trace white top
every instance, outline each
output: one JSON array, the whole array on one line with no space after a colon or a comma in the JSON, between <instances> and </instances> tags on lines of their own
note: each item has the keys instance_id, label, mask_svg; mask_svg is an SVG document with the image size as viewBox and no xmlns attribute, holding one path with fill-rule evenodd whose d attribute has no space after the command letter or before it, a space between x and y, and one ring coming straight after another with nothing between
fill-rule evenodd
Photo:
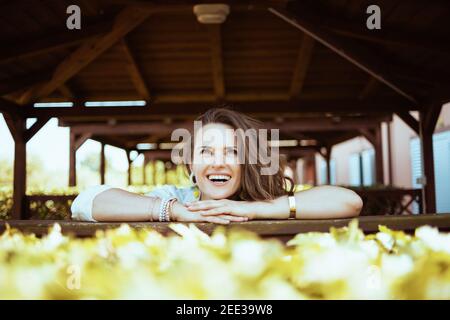
<instances>
[{"instance_id":1,"label":"white top","mask_svg":"<svg viewBox=\"0 0 450 320\"><path fill-rule=\"evenodd\" d=\"M111 186L105 185L98 185L88 188L83 191L76 197L71 206L72 220L97 222L92 216L93 199L102 192L112 188ZM197 189L193 187L178 188L172 185L164 185L164 186L156 188L144 196L150 196L157 197L161 199L175 198L182 204L193 201L198 200Z\"/></svg>"}]
</instances>

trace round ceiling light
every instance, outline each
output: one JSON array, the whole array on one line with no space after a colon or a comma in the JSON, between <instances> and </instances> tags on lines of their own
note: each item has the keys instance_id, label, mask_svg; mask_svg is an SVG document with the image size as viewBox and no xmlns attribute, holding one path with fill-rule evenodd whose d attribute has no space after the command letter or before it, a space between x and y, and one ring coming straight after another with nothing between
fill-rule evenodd
<instances>
[{"instance_id":1,"label":"round ceiling light","mask_svg":"<svg viewBox=\"0 0 450 320\"><path fill-rule=\"evenodd\" d=\"M206 24L220 24L225 21L230 10L228 5L224 4L200 4L193 7L194 14L197 16L197 20L201 23Z\"/></svg>"}]
</instances>

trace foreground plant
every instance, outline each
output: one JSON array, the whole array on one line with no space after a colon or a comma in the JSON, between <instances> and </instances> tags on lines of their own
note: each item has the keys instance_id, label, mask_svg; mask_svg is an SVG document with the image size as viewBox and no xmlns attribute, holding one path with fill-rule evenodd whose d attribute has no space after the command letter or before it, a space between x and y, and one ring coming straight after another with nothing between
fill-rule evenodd
<instances>
[{"instance_id":1,"label":"foreground plant","mask_svg":"<svg viewBox=\"0 0 450 320\"><path fill-rule=\"evenodd\" d=\"M125 224L114 230L98 231L95 237L84 239L63 236L59 225L54 225L46 236L40 239L9 228L0 237L0 299L231 299L450 299L450 235L426 226L417 229L414 236L390 230L381 225L379 233L365 236L354 220L347 228L336 229L332 228L329 233L313 233L299 234L286 245L276 240L262 240L256 235L246 231L217 228L210 237L192 225L174 224L170 226L175 233L165 237L152 229L133 229Z\"/></svg>"}]
</instances>

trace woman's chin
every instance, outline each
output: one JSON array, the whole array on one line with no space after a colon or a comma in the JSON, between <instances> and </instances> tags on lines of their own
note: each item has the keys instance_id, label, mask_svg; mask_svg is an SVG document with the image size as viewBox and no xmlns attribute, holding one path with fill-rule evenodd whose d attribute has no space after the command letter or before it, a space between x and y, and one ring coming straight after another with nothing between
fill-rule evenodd
<instances>
[{"instance_id":1,"label":"woman's chin","mask_svg":"<svg viewBox=\"0 0 450 320\"><path fill-rule=\"evenodd\" d=\"M210 199L217 200L226 199L232 196L232 192L228 192L220 190L216 192L208 192L207 194L203 194L208 198Z\"/></svg>"}]
</instances>

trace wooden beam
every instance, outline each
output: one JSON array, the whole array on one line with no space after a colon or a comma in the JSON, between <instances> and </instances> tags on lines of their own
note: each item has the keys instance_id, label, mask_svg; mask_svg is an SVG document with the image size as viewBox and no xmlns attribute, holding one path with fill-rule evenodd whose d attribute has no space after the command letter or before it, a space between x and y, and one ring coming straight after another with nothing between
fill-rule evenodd
<instances>
[{"instance_id":1,"label":"wooden beam","mask_svg":"<svg viewBox=\"0 0 450 320\"><path fill-rule=\"evenodd\" d=\"M340 99L319 101L315 100L279 101L263 101L241 102L233 102L232 105L235 110L251 114L279 113L309 113L336 112L379 113L394 112L402 110L420 110L420 107L414 107L409 104L377 101L372 100L367 102L363 102L355 100ZM48 115L54 117L77 117L81 118L92 117L101 117L140 116L159 116L166 115L172 117L182 115L193 115L207 111L208 107L203 104L197 103L151 103L144 107L83 107L78 109L74 108L45 107L39 108L26 108L25 115L28 117L40 117Z\"/></svg>"},{"instance_id":2,"label":"wooden beam","mask_svg":"<svg viewBox=\"0 0 450 320\"><path fill-rule=\"evenodd\" d=\"M111 125L99 123L89 124L69 124L73 133L80 134L88 133L98 135L134 135L158 133L162 134L164 133L169 134L175 130L182 128L190 130L193 128L193 121L186 121L169 124L165 124L160 122L130 123L120 123L115 125ZM278 129L282 132L295 132L318 131L338 131L357 130L360 128L376 128L380 123L380 119L342 119L338 122L326 118L322 119L318 118L304 118L304 119L280 123L272 122L264 122L263 127L267 129Z\"/></svg>"},{"instance_id":3,"label":"wooden beam","mask_svg":"<svg viewBox=\"0 0 450 320\"><path fill-rule=\"evenodd\" d=\"M446 38L444 34L434 36L429 33L418 34L417 32L411 32L411 30L402 30L397 26L388 30L381 29L374 32L365 28L361 28L360 24L349 21L345 21L341 19L337 20L324 19L322 26L331 32L337 35L381 45L386 46L399 46L411 49L425 50L431 53L450 56L450 45L447 43L442 43L442 38Z\"/></svg>"},{"instance_id":4,"label":"wooden beam","mask_svg":"<svg viewBox=\"0 0 450 320\"><path fill-rule=\"evenodd\" d=\"M292 25L334 52L373 77L386 85L413 104L418 104L417 99L406 89L392 80L392 77L380 62L378 58L352 44L347 43L341 39L335 37L320 27L320 23L316 20L313 23L308 13L312 9L302 6L298 6L297 1L290 10L296 14L292 15L285 10L269 8L269 11L283 20Z\"/></svg>"},{"instance_id":5,"label":"wooden beam","mask_svg":"<svg viewBox=\"0 0 450 320\"><path fill-rule=\"evenodd\" d=\"M7 114L12 117L22 117L23 115L23 107L15 103L0 97L0 112L3 113Z\"/></svg>"},{"instance_id":6,"label":"wooden beam","mask_svg":"<svg viewBox=\"0 0 450 320\"><path fill-rule=\"evenodd\" d=\"M82 26L84 27L80 30L70 32L64 27L63 31L53 34L47 32L45 37L39 38L22 39L12 43L3 43L0 55L0 64L10 63L21 59L33 57L37 55L52 52L52 51L76 45L94 37L106 33L111 29L112 23L111 21L104 21L91 25Z\"/></svg>"},{"instance_id":7,"label":"wooden beam","mask_svg":"<svg viewBox=\"0 0 450 320\"><path fill-rule=\"evenodd\" d=\"M90 132L83 132L85 133L81 133L76 139L74 146L75 146L75 150L78 150L86 141L92 137L92 133ZM77 131L75 130L70 130L73 132L76 134L77 134Z\"/></svg>"},{"instance_id":8,"label":"wooden beam","mask_svg":"<svg viewBox=\"0 0 450 320\"><path fill-rule=\"evenodd\" d=\"M28 129L25 131L24 136L25 142L28 142L50 119L50 117L47 117L43 118L38 118L36 122Z\"/></svg>"},{"instance_id":9,"label":"wooden beam","mask_svg":"<svg viewBox=\"0 0 450 320\"><path fill-rule=\"evenodd\" d=\"M222 45L221 30L221 24L212 24L207 26L209 33L210 37L211 53L211 61L213 80L214 93L217 101L222 101L225 97L225 85L223 69Z\"/></svg>"},{"instance_id":10,"label":"wooden beam","mask_svg":"<svg viewBox=\"0 0 450 320\"><path fill-rule=\"evenodd\" d=\"M44 70L41 70L37 72L29 73L25 75L15 76L10 78L2 79L0 82L0 97L24 89L41 82L47 81L51 79L52 72L47 69Z\"/></svg>"},{"instance_id":11,"label":"wooden beam","mask_svg":"<svg viewBox=\"0 0 450 320\"><path fill-rule=\"evenodd\" d=\"M67 100L72 101L76 99L76 95L74 92L67 83L66 84L62 84L58 89L61 93Z\"/></svg>"},{"instance_id":12,"label":"wooden beam","mask_svg":"<svg viewBox=\"0 0 450 320\"><path fill-rule=\"evenodd\" d=\"M337 135L334 135L332 138L328 139L327 140L328 144L333 146L340 143L347 141L356 137L360 135L360 134L361 133L356 130L353 131L349 130L350 131L343 132Z\"/></svg>"},{"instance_id":13,"label":"wooden beam","mask_svg":"<svg viewBox=\"0 0 450 320\"><path fill-rule=\"evenodd\" d=\"M375 132L366 128L363 128L359 129L359 131L375 148L376 140Z\"/></svg>"},{"instance_id":14,"label":"wooden beam","mask_svg":"<svg viewBox=\"0 0 450 320\"><path fill-rule=\"evenodd\" d=\"M372 95L375 90L379 87L380 83L378 80L373 77L370 77L369 81L366 84L360 93L358 97L359 100L363 100Z\"/></svg>"},{"instance_id":15,"label":"wooden beam","mask_svg":"<svg viewBox=\"0 0 450 320\"><path fill-rule=\"evenodd\" d=\"M304 84L307 73L311 60L313 52L315 40L310 37L304 33L302 42L300 46L299 52L293 74L291 82L290 91L290 98L298 98L301 94Z\"/></svg>"},{"instance_id":16,"label":"wooden beam","mask_svg":"<svg viewBox=\"0 0 450 320\"><path fill-rule=\"evenodd\" d=\"M62 62L58 66L55 71L51 80L35 88L30 89L23 97L21 104L27 104L49 95L60 86L75 75L82 69L115 44L128 33L135 29L139 25L150 15L151 10L144 10L133 7L129 7L122 10L117 16L111 31L103 36L88 40L80 47L71 54Z\"/></svg>"},{"instance_id":17,"label":"wooden beam","mask_svg":"<svg viewBox=\"0 0 450 320\"><path fill-rule=\"evenodd\" d=\"M419 121L414 118L409 112L405 111L399 111L395 113L415 132L415 133L419 135L420 133L420 126Z\"/></svg>"},{"instance_id":18,"label":"wooden beam","mask_svg":"<svg viewBox=\"0 0 450 320\"><path fill-rule=\"evenodd\" d=\"M150 91L145 81L141 71L131 50L125 38L120 39L120 46L126 59L126 66L132 81L140 97L145 100L150 100Z\"/></svg>"}]
</instances>

